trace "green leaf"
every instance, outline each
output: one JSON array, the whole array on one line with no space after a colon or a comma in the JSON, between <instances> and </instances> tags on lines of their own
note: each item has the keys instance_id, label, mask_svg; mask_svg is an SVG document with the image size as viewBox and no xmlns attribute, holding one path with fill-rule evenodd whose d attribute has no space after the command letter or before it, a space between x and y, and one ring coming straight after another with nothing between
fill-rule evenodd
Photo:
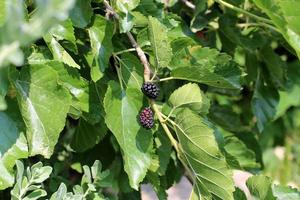
<instances>
[{"instance_id":1,"label":"green leaf","mask_svg":"<svg viewBox=\"0 0 300 200\"><path fill-rule=\"evenodd\" d=\"M141 108L142 108L143 96L138 89L128 87L125 92L117 83L110 81L104 101L104 105L106 114L105 119L107 125L116 138L121 148L125 166L124 166L129 178L130 186L137 190L141 181L142 181L146 174L147 170L150 165L151 159L149 151L152 147L152 136L151 132L144 129L140 126L137 120L137 117Z\"/></svg>"},{"instance_id":2,"label":"green leaf","mask_svg":"<svg viewBox=\"0 0 300 200\"><path fill-rule=\"evenodd\" d=\"M58 40L67 40L73 43L74 44L76 44L76 39L74 35L74 29L72 25L72 23L70 19L67 20L51 28L50 33Z\"/></svg>"},{"instance_id":3,"label":"green leaf","mask_svg":"<svg viewBox=\"0 0 300 200\"><path fill-rule=\"evenodd\" d=\"M279 95L277 90L270 86L266 85L264 85L264 83L260 75L259 74L256 84L254 94L252 98L252 102L251 103L253 112L256 117L258 130L262 132L268 122L269 122L275 117L276 111L277 106L279 101Z\"/></svg>"},{"instance_id":4,"label":"green leaf","mask_svg":"<svg viewBox=\"0 0 300 200\"><path fill-rule=\"evenodd\" d=\"M241 89L240 82L242 73L237 64L231 60L231 57L225 54L221 53L214 49L207 48L203 48L199 46L195 46L187 49L187 54L185 49L181 55L177 55L175 60L173 59L172 63L176 63L176 65L172 66L173 70L172 69L171 75L174 79L178 79L187 80L195 82L202 83L212 86L221 88L234 89Z\"/></svg>"},{"instance_id":5,"label":"green leaf","mask_svg":"<svg viewBox=\"0 0 300 200\"><path fill-rule=\"evenodd\" d=\"M68 89L72 95L78 99L85 95L85 88L89 85L87 80L80 76L79 72L75 69L68 66L60 62L54 61L50 61L46 62L46 65L49 66L57 72L58 76L58 83Z\"/></svg>"},{"instance_id":6,"label":"green leaf","mask_svg":"<svg viewBox=\"0 0 300 200\"><path fill-rule=\"evenodd\" d=\"M143 81L143 66L138 58L131 54L127 53L123 55L119 61L120 66L123 80L127 86L134 87L138 89L140 89L142 85Z\"/></svg>"},{"instance_id":7,"label":"green leaf","mask_svg":"<svg viewBox=\"0 0 300 200\"><path fill-rule=\"evenodd\" d=\"M246 145L240 140L236 137L232 136L227 136L229 137L225 137L225 145L224 147L226 151L236 159L241 167L245 169L250 168L257 168L260 166L257 162L256 164L256 158L255 154L252 150L248 149Z\"/></svg>"},{"instance_id":8,"label":"green leaf","mask_svg":"<svg viewBox=\"0 0 300 200\"><path fill-rule=\"evenodd\" d=\"M48 35L44 37L44 38L48 46L52 53L55 60L60 61L72 67L80 69L80 67L74 60L71 56L64 48L55 38L50 35Z\"/></svg>"},{"instance_id":9,"label":"green leaf","mask_svg":"<svg viewBox=\"0 0 300 200\"><path fill-rule=\"evenodd\" d=\"M50 175L52 172L52 167L48 166L43 166L42 162L39 162L31 166L31 178L32 182L37 183L41 183L43 182L50 177Z\"/></svg>"},{"instance_id":10,"label":"green leaf","mask_svg":"<svg viewBox=\"0 0 300 200\"><path fill-rule=\"evenodd\" d=\"M149 37L151 44L152 50L154 54L155 65L157 69L161 68L168 67L172 57L172 51L171 46L168 40L167 33L167 28L155 18L149 16L148 21L148 27Z\"/></svg>"},{"instance_id":11,"label":"green leaf","mask_svg":"<svg viewBox=\"0 0 300 200\"><path fill-rule=\"evenodd\" d=\"M55 37L58 41L65 40L69 42L70 42L71 45L69 49L74 51L75 53L77 52L76 39L74 33L74 29L72 25L72 23L70 19L67 20L55 26L50 30L50 34Z\"/></svg>"},{"instance_id":12,"label":"green leaf","mask_svg":"<svg viewBox=\"0 0 300 200\"><path fill-rule=\"evenodd\" d=\"M295 188L288 187L288 186L275 185L272 187L274 196L277 197L277 200L296 200L300 199L300 191Z\"/></svg>"},{"instance_id":13,"label":"green leaf","mask_svg":"<svg viewBox=\"0 0 300 200\"><path fill-rule=\"evenodd\" d=\"M95 82L101 78L102 78L103 74L103 73L108 66L109 62L109 59L113 51L112 41L113 33L113 24L107 21L104 17L100 16L97 15L94 20L93 24L92 25L88 30L89 36L91 41L92 53L92 57L90 63L92 80Z\"/></svg>"},{"instance_id":14,"label":"green leaf","mask_svg":"<svg viewBox=\"0 0 300 200\"><path fill-rule=\"evenodd\" d=\"M147 175L147 179L150 183L152 186L155 192L156 193L159 200L167 200L167 196L166 189L163 184L163 181L160 180L160 176L156 173L149 171Z\"/></svg>"},{"instance_id":15,"label":"green leaf","mask_svg":"<svg viewBox=\"0 0 300 200\"><path fill-rule=\"evenodd\" d=\"M135 8L139 5L140 1L141 0L129 0L131 1L125 0L116 0L116 5L118 10L122 11L123 13L127 13Z\"/></svg>"},{"instance_id":16,"label":"green leaf","mask_svg":"<svg viewBox=\"0 0 300 200\"><path fill-rule=\"evenodd\" d=\"M29 168L28 166L25 172L24 170L24 166L22 162L17 160L16 162L17 168L16 182L12 190L11 191L12 200L20 200L18 199L27 200L36 200L47 195L47 192L41 188L43 182L50 177L50 175L52 172L52 167L48 166L43 166L42 162L39 162L33 165Z\"/></svg>"},{"instance_id":17,"label":"green leaf","mask_svg":"<svg viewBox=\"0 0 300 200\"><path fill-rule=\"evenodd\" d=\"M233 110L232 106L230 104L228 105L219 105L213 104L210 108L209 113L209 117L212 121L220 126L224 129L233 132L239 132L245 129L241 121L241 116Z\"/></svg>"},{"instance_id":18,"label":"green leaf","mask_svg":"<svg viewBox=\"0 0 300 200\"><path fill-rule=\"evenodd\" d=\"M284 89L286 88L287 76L287 68L286 64L280 57L280 56L275 53L269 46L266 46L261 49L260 54L261 57L264 62L265 63L270 75L270 78L274 86L279 89Z\"/></svg>"},{"instance_id":19,"label":"green leaf","mask_svg":"<svg viewBox=\"0 0 300 200\"><path fill-rule=\"evenodd\" d=\"M41 197L45 197L47 194L45 190L41 189L37 189L35 190L23 198L21 199L24 200L37 200L41 198Z\"/></svg>"},{"instance_id":20,"label":"green leaf","mask_svg":"<svg viewBox=\"0 0 300 200\"><path fill-rule=\"evenodd\" d=\"M149 16L159 17L157 18L162 17L164 8L163 4L157 4L156 0L140 0L140 4L138 6L135 10L136 10L140 11L143 15L147 16L151 15Z\"/></svg>"},{"instance_id":21,"label":"green leaf","mask_svg":"<svg viewBox=\"0 0 300 200\"><path fill-rule=\"evenodd\" d=\"M158 174L161 175L165 175L170 159L171 154L172 150L172 146L169 139L168 138L165 134L161 134L163 133L163 130L157 132L157 136L155 139L156 150L157 152L159 163Z\"/></svg>"},{"instance_id":22,"label":"green leaf","mask_svg":"<svg viewBox=\"0 0 300 200\"><path fill-rule=\"evenodd\" d=\"M74 26L80 28L84 28L90 23L93 12L91 5L91 0L76 0L76 3L74 7L70 12L70 17Z\"/></svg>"},{"instance_id":23,"label":"green leaf","mask_svg":"<svg viewBox=\"0 0 300 200\"><path fill-rule=\"evenodd\" d=\"M244 192L240 189L236 187L235 190L234 195L234 199L237 200L247 200L247 198Z\"/></svg>"},{"instance_id":24,"label":"green leaf","mask_svg":"<svg viewBox=\"0 0 300 200\"><path fill-rule=\"evenodd\" d=\"M275 118L277 119L285 114L285 113L290 107L294 106L296 107L300 105L299 98L300 100L300 87L299 85L295 85L290 91L279 91L279 102L276 111L276 116Z\"/></svg>"},{"instance_id":25,"label":"green leaf","mask_svg":"<svg viewBox=\"0 0 300 200\"><path fill-rule=\"evenodd\" d=\"M71 146L75 151L79 152L83 152L91 148L97 144L103 139L107 132L107 129L105 125L103 119L100 123L93 125L92 125L84 120L82 119L81 119L77 128L76 129L75 134L72 141Z\"/></svg>"},{"instance_id":26,"label":"green leaf","mask_svg":"<svg viewBox=\"0 0 300 200\"><path fill-rule=\"evenodd\" d=\"M233 52L238 45L249 52L251 52L255 53L256 50L261 47L268 42L267 41L267 40L260 35L262 34L258 34L259 29L250 29L250 28L246 31L241 32L239 27L235 26L238 22L239 18L235 18L228 14L227 14L220 16L219 25L219 29L220 38L222 42L222 49L226 50L228 52Z\"/></svg>"},{"instance_id":27,"label":"green leaf","mask_svg":"<svg viewBox=\"0 0 300 200\"><path fill-rule=\"evenodd\" d=\"M26 59L27 62L25 63L30 65L33 64L43 64L50 61L51 60L53 60L53 57L51 52L48 47L44 46L32 46L31 50L30 48L28 55L29 54Z\"/></svg>"},{"instance_id":28,"label":"green leaf","mask_svg":"<svg viewBox=\"0 0 300 200\"><path fill-rule=\"evenodd\" d=\"M49 158L52 154L60 133L65 125L65 119L71 103L71 97L67 90L61 87L57 84L58 78L57 72L46 65L30 65L22 68L21 72L18 77L14 77L13 83L18 93L18 99L19 105L26 127L26 134L29 145L29 151L31 156L40 154L47 158Z\"/></svg>"},{"instance_id":29,"label":"green leaf","mask_svg":"<svg viewBox=\"0 0 300 200\"><path fill-rule=\"evenodd\" d=\"M232 177L232 173L229 169L224 158L219 149L214 134L214 129L211 128L205 120L189 109L185 109L177 115L176 122L176 132L178 137L187 162L195 176L196 180L195 191L197 198L193 199L211 199L214 197L221 199L233 199L233 193L234 189Z\"/></svg>"},{"instance_id":30,"label":"green leaf","mask_svg":"<svg viewBox=\"0 0 300 200\"><path fill-rule=\"evenodd\" d=\"M120 27L120 33L124 33L128 32L133 28L134 24L134 16L130 13L126 13L126 15L125 16L121 16L120 21L119 19Z\"/></svg>"},{"instance_id":31,"label":"green leaf","mask_svg":"<svg viewBox=\"0 0 300 200\"><path fill-rule=\"evenodd\" d=\"M272 187L271 189L272 183L272 182L270 178L262 175L258 175L248 178L248 180L246 182L246 184L251 194L255 199L260 200L275 200L277 199L273 196Z\"/></svg>"},{"instance_id":32,"label":"green leaf","mask_svg":"<svg viewBox=\"0 0 300 200\"><path fill-rule=\"evenodd\" d=\"M0 138L1 142L0 147L0 190L2 190L12 186L14 182L14 177L12 173L13 168L17 159L26 158L28 157L28 148L26 139L23 133L19 130L18 126L14 120L4 112L0 112Z\"/></svg>"},{"instance_id":33,"label":"green leaf","mask_svg":"<svg viewBox=\"0 0 300 200\"><path fill-rule=\"evenodd\" d=\"M206 114L208 113L209 105L210 105L209 100L200 89L198 85L193 83L189 83L179 88L172 93L168 101L172 108L174 110L180 107L187 107L196 112Z\"/></svg>"},{"instance_id":34,"label":"green leaf","mask_svg":"<svg viewBox=\"0 0 300 200\"><path fill-rule=\"evenodd\" d=\"M300 7L300 2L297 0L284 1L282 0L254 0L253 2L267 14L271 19L275 26L276 26L283 36L287 41L295 50L299 58L300 58L300 20L299 12L298 8Z\"/></svg>"},{"instance_id":35,"label":"green leaf","mask_svg":"<svg viewBox=\"0 0 300 200\"><path fill-rule=\"evenodd\" d=\"M63 183L61 183L58 189L55 193L53 193L50 199L51 200L64 200L67 194L67 188L65 184Z\"/></svg>"}]
</instances>

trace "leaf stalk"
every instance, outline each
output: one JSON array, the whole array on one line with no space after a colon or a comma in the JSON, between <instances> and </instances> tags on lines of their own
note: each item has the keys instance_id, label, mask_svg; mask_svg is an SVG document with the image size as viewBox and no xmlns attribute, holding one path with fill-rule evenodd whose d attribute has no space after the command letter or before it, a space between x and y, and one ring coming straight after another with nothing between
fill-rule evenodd
<instances>
[{"instance_id":1,"label":"leaf stalk","mask_svg":"<svg viewBox=\"0 0 300 200\"><path fill-rule=\"evenodd\" d=\"M215 1L224 6L233 10L237 12L239 12L250 17L259 21L261 21L269 24L273 24L274 23L270 20L263 17L258 16L252 13L240 8L233 5L222 0L215 0Z\"/></svg>"}]
</instances>

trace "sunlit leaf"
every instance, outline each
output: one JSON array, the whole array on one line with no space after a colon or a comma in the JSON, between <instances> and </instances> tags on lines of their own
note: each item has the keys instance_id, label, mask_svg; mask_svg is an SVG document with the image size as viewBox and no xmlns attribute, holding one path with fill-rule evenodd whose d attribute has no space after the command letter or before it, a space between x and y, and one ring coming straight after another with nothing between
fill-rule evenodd
<instances>
[{"instance_id":1,"label":"sunlit leaf","mask_svg":"<svg viewBox=\"0 0 300 200\"><path fill-rule=\"evenodd\" d=\"M30 156L40 154L47 158L51 156L59 136L65 124L65 120L71 101L71 97L67 90L57 84L58 76L56 72L47 65L30 65L32 66L23 67L19 75L16 74L14 78L14 85L18 93L19 106L26 126L26 135L28 140Z\"/></svg>"},{"instance_id":2,"label":"sunlit leaf","mask_svg":"<svg viewBox=\"0 0 300 200\"><path fill-rule=\"evenodd\" d=\"M124 163L125 164L124 168L128 175L130 184L134 189L138 189L138 184L142 181L145 176L151 160L149 151L152 147L152 143L151 140L152 136L150 132L140 126L137 120L137 117L142 106L143 98L142 93L138 89L134 88L121 89L119 85L115 82L109 82L109 86L104 100L104 103L106 115L105 120L108 127L112 131L118 142L122 151Z\"/></svg>"},{"instance_id":3,"label":"sunlit leaf","mask_svg":"<svg viewBox=\"0 0 300 200\"><path fill-rule=\"evenodd\" d=\"M224 158L219 149L214 134L214 129L211 128L205 120L189 109L185 109L177 115L176 122L177 123L176 130L180 143L188 165L192 170L192 171L195 176L195 190L193 195L198 197L193 199L210 199L213 197L217 197L221 199L233 199L233 193L234 189L232 177L232 173L229 169Z\"/></svg>"}]
</instances>

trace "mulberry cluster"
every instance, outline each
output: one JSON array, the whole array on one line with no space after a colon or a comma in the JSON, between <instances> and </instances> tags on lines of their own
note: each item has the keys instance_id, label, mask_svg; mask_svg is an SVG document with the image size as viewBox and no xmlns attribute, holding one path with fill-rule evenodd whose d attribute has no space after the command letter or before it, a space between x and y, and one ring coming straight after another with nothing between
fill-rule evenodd
<instances>
[{"instance_id":1,"label":"mulberry cluster","mask_svg":"<svg viewBox=\"0 0 300 200\"><path fill-rule=\"evenodd\" d=\"M154 83L150 82L147 82L143 83L143 84L141 89L144 94L148 97L152 99L156 99L157 98L159 94L159 90L158 86Z\"/></svg>"},{"instance_id":2,"label":"mulberry cluster","mask_svg":"<svg viewBox=\"0 0 300 200\"><path fill-rule=\"evenodd\" d=\"M139 117L139 121L141 125L142 126L147 129L151 129L154 125L154 121L153 112L150 107L146 107L148 108L144 108L140 113Z\"/></svg>"}]
</instances>

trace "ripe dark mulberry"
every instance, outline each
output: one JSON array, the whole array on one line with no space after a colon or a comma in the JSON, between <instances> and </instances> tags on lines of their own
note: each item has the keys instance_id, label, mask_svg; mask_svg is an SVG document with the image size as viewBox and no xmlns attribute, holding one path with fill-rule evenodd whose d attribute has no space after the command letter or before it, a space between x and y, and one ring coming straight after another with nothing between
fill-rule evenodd
<instances>
[{"instance_id":1,"label":"ripe dark mulberry","mask_svg":"<svg viewBox=\"0 0 300 200\"><path fill-rule=\"evenodd\" d=\"M147 82L143 83L143 84L141 89L144 94L148 97L152 99L156 99L157 98L159 94L159 90L158 86L154 83L150 82Z\"/></svg>"},{"instance_id":2,"label":"ripe dark mulberry","mask_svg":"<svg viewBox=\"0 0 300 200\"><path fill-rule=\"evenodd\" d=\"M150 107L146 107L148 108L145 108L140 112L139 117L139 121L141 125L142 126L147 129L151 129L154 125L154 121L153 112Z\"/></svg>"}]
</instances>

